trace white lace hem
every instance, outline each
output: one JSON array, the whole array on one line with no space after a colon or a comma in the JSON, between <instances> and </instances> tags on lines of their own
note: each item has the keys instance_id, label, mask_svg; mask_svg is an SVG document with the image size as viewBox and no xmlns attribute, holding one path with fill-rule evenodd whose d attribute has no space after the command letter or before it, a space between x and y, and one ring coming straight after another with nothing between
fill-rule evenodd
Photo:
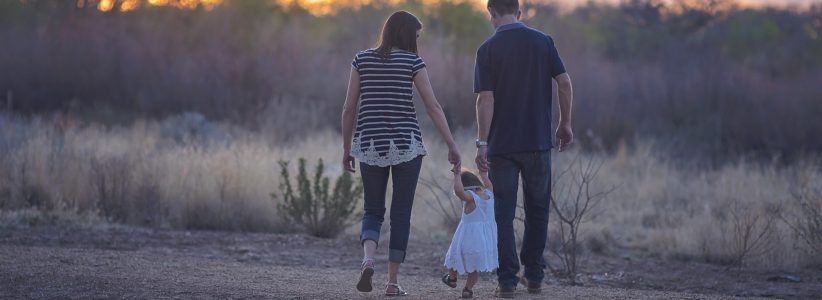
<instances>
[{"instance_id":1,"label":"white lace hem","mask_svg":"<svg viewBox=\"0 0 822 300\"><path fill-rule=\"evenodd\" d=\"M389 149L384 156L380 155L376 150L373 141L369 141L369 145L367 149L363 150L363 145L359 137L354 137L352 144L351 156L366 164L373 166L383 167L395 165L410 161L421 155L426 155L427 151L424 145L421 141L417 140L413 133L411 135L411 143L408 150L402 150L398 149L392 140L390 143Z\"/></svg>"},{"instance_id":2,"label":"white lace hem","mask_svg":"<svg viewBox=\"0 0 822 300\"><path fill-rule=\"evenodd\" d=\"M487 273L493 272L495 270L499 267L496 265L480 267L469 267L467 268L457 263L447 263L443 265L448 269L452 270L456 270L459 275L463 275L474 272Z\"/></svg>"}]
</instances>

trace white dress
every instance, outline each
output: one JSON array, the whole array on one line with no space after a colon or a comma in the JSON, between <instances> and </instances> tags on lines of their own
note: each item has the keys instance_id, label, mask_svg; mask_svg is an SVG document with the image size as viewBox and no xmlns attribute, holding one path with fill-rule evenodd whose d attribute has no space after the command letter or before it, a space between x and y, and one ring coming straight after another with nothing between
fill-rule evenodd
<instances>
[{"instance_id":1,"label":"white dress","mask_svg":"<svg viewBox=\"0 0 822 300\"><path fill-rule=\"evenodd\" d=\"M467 214L463 211L460 222L455 232L445 260L445 266L450 269L455 269L460 275L476 271L483 272L490 272L498 267L497 238L497 227L494 214L494 199L492 193L486 190L489 199L485 200L469 189L468 193L475 199L476 207L472 212Z\"/></svg>"}]
</instances>

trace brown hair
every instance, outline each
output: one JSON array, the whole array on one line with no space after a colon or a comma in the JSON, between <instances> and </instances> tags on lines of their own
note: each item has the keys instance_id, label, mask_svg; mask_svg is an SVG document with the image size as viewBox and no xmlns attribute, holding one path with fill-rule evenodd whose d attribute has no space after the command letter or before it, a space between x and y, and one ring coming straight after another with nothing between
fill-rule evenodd
<instances>
[{"instance_id":1,"label":"brown hair","mask_svg":"<svg viewBox=\"0 0 822 300\"><path fill-rule=\"evenodd\" d=\"M501 15L516 14L519 10L519 5L518 0L489 0L487 6L490 9L494 10L497 14Z\"/></svg>"},{"instance_id":2,"label":"brown hair","mask_svg":"<svg viewBox=\"0 0 822 300\"><path fill-rule=\"evenodd\" d=\"M473 172L469 171L463 171L460 173L460 177L464 187L472 187L470 186L484 187L483 183L482 182Z\"/></svg>"},{"instance_id":3,"label":"brown hair","mask_svg":"<svg viewBox=\"0 0 822 300\"><path fill-rule=\"evenodd\" d=\"M376 50L377 54L384 58L388 58L393 48L411 52L417 53L417 31L422 29L422 24L415 16L408 12L404 11L397 11L390 16L386 21L383 27L379 44Z\"/></svg>"}]
</instances>

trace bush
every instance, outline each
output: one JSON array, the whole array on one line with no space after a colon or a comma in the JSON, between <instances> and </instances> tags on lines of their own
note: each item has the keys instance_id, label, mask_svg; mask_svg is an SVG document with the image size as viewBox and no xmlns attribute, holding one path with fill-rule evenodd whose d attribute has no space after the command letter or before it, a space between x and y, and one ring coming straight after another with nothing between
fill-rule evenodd
<instances>
[{"instance_id":1,"label":"bush","mask_svg":"<svg viewBox=\"0 0 822 300\"><path fill-rule=\"evenodd\" d=\"M577 285L578 263L578 256L582 247L580 235L580 225L584 222L590 220L595 213L594 209L617 188L601 189L595 182L603 164L601 160L591 159L583 160L577 157L565 169L555 170L552 174L551 199L550 203L557 218L558 239L560 243L557 248L548 249L561 260L563 269L559 272L569 279L571 285ZM595 251L603 251L604 245L594 246Z\"/></svg>"},{"instance_id":2,"label":"bush","mask_svg":"<svg viewBox=\"0 0 822 300\"><path fill-rule=\"evenodd\" d=\"M729 220L732 226L730 248L731 252L730 263L735 266L741 267L745 265L747 260L750 258L764 255L769 252L772 245L771 239L774 232L774 226L776 219L776 210L772 207L758 207L758 205L747 204L734 198L729 204L728 210Z\"/></svg>"},{"instance_id":3,"label":"bush","mask_svg":"<svg viewBox=\"0 0 822 300\"><path fill-rule=\"evenodd\" d=\"M362 185L360 181L354 180L350 173L344 172L336 181L333 192L329 195L329 177L323 176L324 166L322 159L318 161L313 180L309 179L306 169L306 162L305 158L299 158L296 193L292 185L288 169L288 162L280 161L281 173L281 181L279 187L280 195L272 194L272 198L281 201L277 206L279 212L283 218L305 228L311 235L326 238L334 238L354 223L359 216L354 211L362 195Z\"/></svg>"},{"instance_id":4,"label":"bush","mask_svg":"<svg viewBox=\"0 0 822 300\"><path fill-rule=\"evenodd\" d=\"M456 230L460 220L463 210L460 201L452 200L454 193L453 189L452 176L443 176L432 173L427 177L421 177L418 183L422 187L429 192L429 196L424 198L424 203L436 214L440 217L444 226L449 229L449 234Z\"/></svg>"},{"instance_id":5,"label":"bush","mask_svg":"<svg viewBox=\"0 0 822 300\"><path fill-rule=\"evenodd\" d=\"M792 194L794 200L789 203L792 209L786 210L780 216L781 220L791 228L796 236L804 245L803 247L810 257L816 257L817 259L813 263L822 265L822 261L817 258L822 254L822 192L815 190L810 187L803 187L801 190Z\"/></svg>"}]
</instances>

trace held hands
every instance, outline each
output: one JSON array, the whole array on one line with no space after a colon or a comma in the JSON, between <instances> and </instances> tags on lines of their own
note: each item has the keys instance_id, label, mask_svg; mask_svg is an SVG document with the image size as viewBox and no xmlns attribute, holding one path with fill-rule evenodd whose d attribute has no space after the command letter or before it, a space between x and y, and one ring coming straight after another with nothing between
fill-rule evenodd
<instances>
[{"instance_id":1,"label":"held hands","mask_svg":"<svg viewBox=\"0 0 822 300\"><path fill-rule=\"evenodd\" d=\"M561 124L557 129L555 134L557 142L557 146L559 147L559 152L562 152L568 148L573 142L573 138L574 134L570 124Z\"/></svg>"},{"instance_id":2,"label":"held hands","mask_svg":"<svg viewBox=\"0 0 822 300\"><path fill-rule=\"evenodd\" d=\"M453 146L449 146L448 159L449 163L454 167L451 169L456 171L454 172L459 172L461 169L461 157L457 148L455 145L451 145Z\"/></svg>"},{"instance_id":3,"label":"held hands","mask_svg":"<svg viewBox=\"0 0 822 300\"><path fill-rule=\"evenodd\" d=\"M488 172L489 168L489 166L487 156L487 146L481 146L477 147L477 152L475 160L478 169L480 173L487 172Z\"/></svg>"}]
</instances>

